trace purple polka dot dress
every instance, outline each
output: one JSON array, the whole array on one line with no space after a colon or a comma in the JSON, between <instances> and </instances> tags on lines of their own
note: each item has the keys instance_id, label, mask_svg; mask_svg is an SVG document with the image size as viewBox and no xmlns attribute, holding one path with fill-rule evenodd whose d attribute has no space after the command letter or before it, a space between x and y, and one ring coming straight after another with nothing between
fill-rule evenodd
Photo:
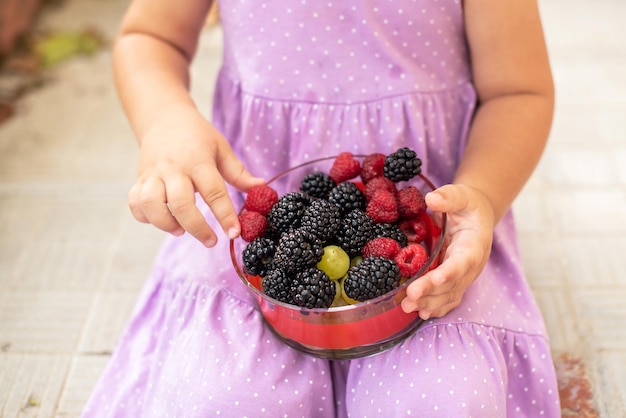
<instances>
[{"instance_id":1,"label":"purple polka dot dress","mask_svg":"<svg viewBox=\"0 0 626 418\"><path fill-rule=\"evenodd\" d=\"M431 417L560 417L558 391L544 323L523 274L511 212L496 227L492 255L483 273L466 293L462 304L445 317L429 320L403 343L378 355L355 360L329 361L306 355L280 342L264 323L255 302L234 271L229 257L228 240L223 236L216 248L206 249L189 236L166 239L131 318L110 361L87 404L83 417L373 417L408 416ZM342 151L364 154L375 152L389 153L408 145L423 159L423 170L438 186L450 182L461 155L476 102L464 31L462 4L459 0L321 0L241 0L221 2L225 55L216 86L213 120L252 173L267 179L287 168L313 158L335 155ZM199 202L207 217L212 219L209 210Z\"/></svg>"}]
</instances>

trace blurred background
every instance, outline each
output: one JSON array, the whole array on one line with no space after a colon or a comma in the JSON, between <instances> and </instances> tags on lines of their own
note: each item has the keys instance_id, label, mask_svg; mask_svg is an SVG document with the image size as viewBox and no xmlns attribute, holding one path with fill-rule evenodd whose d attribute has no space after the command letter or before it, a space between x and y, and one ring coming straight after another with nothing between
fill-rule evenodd
<instances>
[{"instance_id":1,"label":"blurred background","mask_svg":"<svg viewBox=\"0 0 626 418\"><path fill-rule=\"evenodd\" d=\"M135 177L137 146L120 107L112 83L110 45L129 0L0 0L0 235L0 417L77 417L116 343L163 236L157 229L135 222L126 207L126 194ZM520 243L528 277L548 325L559 378L564 417L626 417L626 107L626 0L539 0L557 88L557 109L550 143L538 169L514 204L520 231ZM221 32L217 14L208 16L198 55L194 63L192 92L202 110L210 114L212 86L221 57Z\"/></svg>"}]
</instances>

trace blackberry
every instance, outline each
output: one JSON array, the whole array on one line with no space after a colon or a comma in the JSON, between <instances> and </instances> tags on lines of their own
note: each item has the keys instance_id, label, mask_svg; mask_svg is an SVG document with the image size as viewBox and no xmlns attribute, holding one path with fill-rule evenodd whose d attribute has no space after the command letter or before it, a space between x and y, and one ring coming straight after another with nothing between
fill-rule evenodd
<instances>
[{"instance_id":1,"label":"blackberry","mask_svg":"<svg viewBox=\"0 0 626 418\"><path fill-rule=\"evenodd\" d=\"M374 223L370 217L363 211L359 209L354 209L343 218L338 231L335 237L337 243L351 258L361 254L363 246L373 238Z\"/></svg>"},{"instance_id":2,"label":"blackberry","mask_svg":"<svg viewBox=\"0 0 626 418\"><path fill-rule=\"evenodd\" d=\"M336 186L335 181L327 174L322 172L316 171L305 176L301 183L300 191L309 195L310 196L318 198L327 199L331 190Z\"/></svg>"},{"instance_id":3,"label":"blackberry","mask_svg":"<svg viewBox=\"0 0 626 418\"><path fill-rule=\"evenodd\" d=\"M296 272L317 264L321 259L324 253L321 241L311 232L301 229L296 229L282 235L277 244L274 256L274 263L276 267L282 269L288 274Z\"/></svg>"},{"instance_id":4,"label":"blackberry","mask_svg":"<svg viewBox=\"0 0 626 418\"><path fill-rule=\"evenodd\" d=\"M338 206L340 211L343 216L355 209L364 210L366 206L366 198L362 191L352 182L343 182L332 189L329 195L328 200Z\"/></svg>"},{"instance_id":5,"label":"blackberry","mask_svg":"<svg viewBox=\"0 0 626 418\"><path fill-rule=\"evenodd\" d=\"M300 228L313 233L324 243L335 235L340 225L341 219L339 208L334 204L326 200L318 199L312 202L305 212L301 220L301 224Z\"/></svg>"},{"instance_id":6,"label":"blackberry","mask_svg":"<svg viewBox=\"0 0 626 418\"><path fill-rule=\"evenodd\" d=\"M397 264L393 261L384 257L373 256L366 258L360 263L355 266L350 268L343 282L344 290L345 294L350 298L360 302L381 296L396 288L399 284L401 277Z\"/></svg>"},{"instance_id":7,"label":"blackberry","mask_svg":"<svg viewBox=\"0 0 626 418\"><path fill-rule=\"evenodd\" d=\"M405 247L408 243L408 239L406 235L398 225L393 223L375 223L373 231L373 238L380 237L385 237L393 239L398 242L401 247Z\"/></svg>"},{"instance_id":8,"label":"blackberry","mask_svg":"<svg viewBox=\"0 0 626 418\"><path fill-rule=\"evenodd\" d=\"M422 162L416 155L414 151L406 147L404 147L391 154L386 157L384 167L384 176L395 182L406 181L416 176L421 173L421 166Z\"/></svg>"},{"instance_id":9,"label":"blackberry","mask_svg":"<svg viewBox=\"0 0 626 418\"><path fill-rule=\"evenodd\" d=\"M275 242L268 238L260 237L255 239L246 246L242 254L242 259L245 271L251 275L255 275L264 276L269 268L272 266L275 249Z\"/></svg>"},{"instance_id":10,"label":"blackberry","mask_svg":"<svg viewBox=\"0 0 626 418\"><path fill-rule=\"evenodd\" d=\"M262 287L265 294L274 299L285 303L294 304L293 296L291 290L291 286L294 280L282 270L278 269L274 269L268 271L262 281Z\"/></svg>"},{"instance_id":11,"label":"blackberry","mask_svg":"<svg viewBox=\"0 0 626 418\"><path fill-rule=\"evenodd\" d=\"M291 289L293 297L294 304L301 307L312 308L327 308L331 306L336 294L336 284L322 271L314 267L310 267L297 273Z\"/></svg>"},{"instance_id":12,"label":"blackberry","mask_svg":"<svg viewBox=\"0 0 626 418\"><path fill-rule=\"evenodd\" d=\"M274 205L267 216L268 224L268 230L271 235L278 237L282 234L298 227L300 223L301 218L310 202L310 198L306 194L297 192L292 192L286 194L279 198L278 202Z\"/></svg>"}]
</instances>

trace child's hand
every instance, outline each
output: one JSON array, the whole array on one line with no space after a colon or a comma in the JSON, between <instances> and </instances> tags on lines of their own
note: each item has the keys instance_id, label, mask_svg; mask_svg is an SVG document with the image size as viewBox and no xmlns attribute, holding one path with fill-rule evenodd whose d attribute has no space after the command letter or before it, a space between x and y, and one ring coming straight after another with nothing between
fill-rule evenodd
<instances>
[{"instance_id":1,"label":"child's hand","mask_svg":"<svg viewBox=\"0 0 626 418\"><path fill-rule=\"evenodd\" d=\"M263 180L253 177L236 157L225 138L192 107L183 106L169 111L140 138L141 146L138 170L138 178L128 195L128 202L133 215L138 221L152 224L158 228L174 235L180 235L187 231L209 248L217 242L216 236L196 205L195 191L204 199L228 236L232 238L239 234L240 228L236 212L227 192L225 181L244 192L256 184L261 184Z\"/></svg>"},{"instance_id":2,"label":"child's hand","mask_svg":"<svg viewBox=\"0 0 626 418\"><path fill-rule=\"evenodd\" d=\"M432 210L447 213L447 232L445 241L443 262L438 267L410 285L407 289L407 296L402 302L402 307L405 312L418 311L422 319L443 316L459 305L466 290L482 270L490 254L495 219L493 210L487 198L478 190L462 185L446 185L426 195L426 203Z\"/></svg>"}]
</instances>

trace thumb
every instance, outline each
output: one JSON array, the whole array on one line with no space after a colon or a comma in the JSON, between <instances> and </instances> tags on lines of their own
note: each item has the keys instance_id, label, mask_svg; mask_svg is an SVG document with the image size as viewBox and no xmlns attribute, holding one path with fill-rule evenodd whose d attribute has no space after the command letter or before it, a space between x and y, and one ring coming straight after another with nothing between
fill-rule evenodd
<instances>
[{"instance_id":1,"label":"thumb","mask_svg":"<svg viewBox=\"0 0 626 418\"><path fill-rule=\"evenodd\" d=\"M254 176L244 167L243 163L239 160L230 147L223 152L217 162L218 168L221 173L224 180L240 191L247 192L251 187L265 183L264 179Z\"/></svg>"},{"instance_id":2,"label":"thumb","mask_svg":"<svg viewBox=\"0 0 626 418\"><path fill-rule=\"evenodd\" d=\"M467 208L469 200L467 195L459 185L447 184L431 192L426 194L425 198L427 206L432 210L438 212L448 212L446 213L461 211Z\"/></svg>"}]
</instances>

